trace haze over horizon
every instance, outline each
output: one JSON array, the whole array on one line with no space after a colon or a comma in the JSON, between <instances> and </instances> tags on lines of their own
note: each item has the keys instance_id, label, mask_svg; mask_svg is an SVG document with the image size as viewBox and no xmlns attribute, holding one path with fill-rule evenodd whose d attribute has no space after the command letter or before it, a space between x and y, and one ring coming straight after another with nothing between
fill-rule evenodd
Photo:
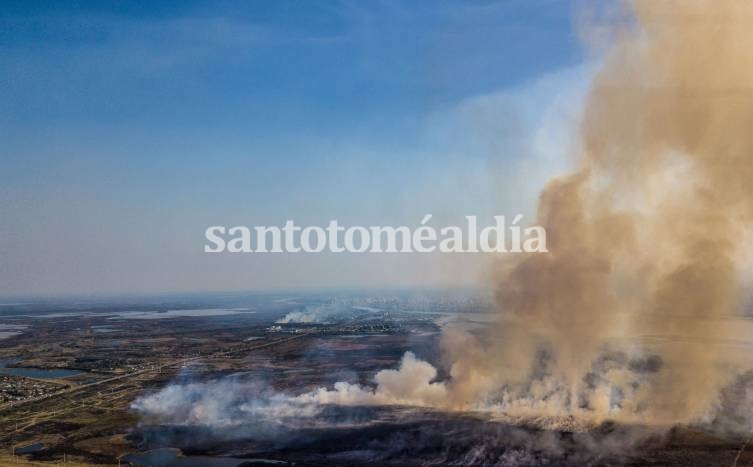
<instances>
[{"instance_id":1,"label":"haze over horizon","mask_svg":"<svg viewBox=\"0 0 753 467\"><path fill-rule=\"evenodd\" d=\"M325 225L334 218L344 225L417 226L425 214L433 214L433 226L459 225L465 216L524 215L532 222L537 194L548 178L571 167L567 156L594 65L580 45L571 2L548 1L537 5L522 1L439 2L429 13L415 5L389 2L309 4L289 1L248 3L182 2L77 3L75 8L50 2L6 2L0 16L0 65L9 77L0 88L0 130L4 141L0 169L0 296L177 292L200 290L251 290L338 287L416 287L477 285L487 266L477 255L292 254L206 255L204 230L211 225L282 226L288 218L298 225Z\"/></svg>"}]
</instances>

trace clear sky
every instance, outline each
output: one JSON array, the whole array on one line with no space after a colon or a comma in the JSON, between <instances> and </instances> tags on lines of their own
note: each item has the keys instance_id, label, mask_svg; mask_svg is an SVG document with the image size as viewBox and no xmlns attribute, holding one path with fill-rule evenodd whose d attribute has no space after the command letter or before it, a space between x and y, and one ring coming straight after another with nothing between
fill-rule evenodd
<instances>
[{"instance_id":1,"label":"clear sky","mask_svg":"<svg viewBox=\"0 0 753 467\"><path fill-rule=\"evenodd\" d=\"M4 0L0 16L0 296L323 287L405 286L443 284L473 285L483 268L481 258L452 259L411 255L346 254L212 255L203 253L204 230L211 225L283 225L288 218L300 225L324 225L334 218L346 225L418 225L424 214L434 214L437 227L459 222L467 215L532 213L538 188L552 174L565 169L582 96L591 73L573 25L574 6L565 0L438 2L398 1L206 1L53 2Z\"/></svg>"}]
</instances>

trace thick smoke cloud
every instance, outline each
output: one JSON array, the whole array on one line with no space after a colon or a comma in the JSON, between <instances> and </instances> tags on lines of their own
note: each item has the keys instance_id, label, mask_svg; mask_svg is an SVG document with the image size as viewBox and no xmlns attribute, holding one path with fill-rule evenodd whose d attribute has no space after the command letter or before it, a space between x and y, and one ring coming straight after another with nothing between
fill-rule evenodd
<instances>
[{"instance_id":1,"label":"thick smoke cloud","mask_svg":"<svg viewBox=\"0 0 753 467\"><path fill-rule=\"evenodd\" d=\"M753 212L753 112L753 56L748 52L753 36L748 20L753 19L753 2L721 1L634 1L630 18L614 27L614 42L590 88L580 132L579 168L574 174L551 180L541 194L537 221L547 229L550 253L534 253L500 265L495 274L495 297L500 318L498 327L488 340L455 328L447 328L443 338L444 359L450 363L450 379L441 388L444 396L435 402L416 396L415 386L400 386L377 397L379 403L415 402L453 410L493 410L521 416L574 417L589 423L608 419L664 425L708 419L720 403L720 394L750 363L738 343L752 327L744 315L740 276L741 242ZM335 390L328 402L349 398L345 386Z\"/></svg>"},{"instance_id":2,"label":"thick smoke cloud","mask_svg":"<svg viewBox=\"0 0 753 467\"><path fill-rule=\"evenodd\" d=\"M413 353L407 351L402 358L398 370L387 369L379 371L374 378L376 388L372 389L344 382L335 383L334 390L322 388L307 394L298 396L298 400L320 404L359 405L390 405L423 406L430 407L441 406L447 398L447 389L444 383L434 381L437 376L437 370L430 363L417 359Z\"/></svg>"},{"instance_id":3,"label":"thick smoke cloud","mask_svg":"<svg viewBox=\"0 0 753 467\"><path fill-rule=\"evenodd\" d=\"M701 421L720 423L731 430L749 430L750 422L722 414L726 400L735 395L730 388L752 364L740 342L751 339L753 327L745 314L740 271L743 261L741 246L753 217L753 58L753 1L653 1L632 2L632 18L615 27L614 42L591 86L580 131L578 171L551 181L541 193L537 224L546 227L549 253L533 253L499 265L493 277L499 324L483 337L449 325L442 337L443 360L449 365L449 379L439 382L435 367L406 353L398 369L378 372L373 389L339 382L334 387L274 400L274 410L283 410L289 403L315 411L323 405L416 405L448 410L480 410L551 423L553 427L593 425L607 419L660 426ZM204 423L224 415L209 403L186 411L170 403L176 390L183 400L192 399L190 388L172 389L137 401L133 406L145 413ZM242 416L268 408L239 408ZM238 396L224 389L217 399ZM739 390L743 402L751 399L747 390Z\"/></svg>"},{"instance_id":4,"label":"thick smoke cloud","mask_svg":"<svg viewBox=\"0 0 753 467\"><path fill-rule=\"evenodd\" d=\"M514 264L502 265L496 275L496 299L502 318L496 342L485 347L470 336L446 335L445 347L453 364L449 393L458 408L487 397L502 386L512 395L511 408L520 401L534 411L643 421L660 424L699 420L715 408L720 392L747 363L733 344L740 327L751 328L744 320L737 257L753 208L753 133L753 56L748 51L753 39L751 2L733 1L637 1L632 4L636 23L619 29L615 43L591 87L581 128L580 169L574 174L552 180L541 194L538 221L547 230L551 253L531 255ZM653 356L662 363L658 371L643 373L616 364L594 378L595 367L613 349L633 357ZM548 377L536 379L543 369ZM538 379L544 386L530 387Z\"/></svg>"},{"instance_id":5,"label":"thick smoke cloud","mask_svg":"<svg viewBox=\"0 0 753 467\"><path fill-rule=\"evenodd\" d=\"M339 382L331 389L321 388L297 395L278 392L258 382L232 376L204 383L176 382L153 394L140 397L131 406L142 415L143 425L134 439L145 448L168 446L196 449L213 449L240 439L251 443L248 448L263 452L279 450L286 453L307 452L314 446L337 446L335 453L326 447L329 458L346 464L365 463L389 463L417 465L584 465L598 460L620 466L637 446L660 442L663 435L652 428L606 425L587 432L577 425L565 427L559 419L555 425L547 425L548 420L498 418L498 414L459 414L421 408L426 407L446 408L447 384L435 381L437 373L433 366L408 352L403 357L398 368L378 372L371 387ZM572 428L569 434L540 428Z\"/></svg>"}]
</instances>

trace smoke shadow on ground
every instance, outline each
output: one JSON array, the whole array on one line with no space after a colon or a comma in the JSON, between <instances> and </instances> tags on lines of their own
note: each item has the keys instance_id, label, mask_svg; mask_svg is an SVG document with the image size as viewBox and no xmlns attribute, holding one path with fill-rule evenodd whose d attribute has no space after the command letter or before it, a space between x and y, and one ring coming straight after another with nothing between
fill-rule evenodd
<instances>
[{"instance_id":1,"label":"smoke shadow on ground","mask_svg":"<svg viewBox=\"0 0 753 467\"><path fill-rule=\"evenodd\" d=\"M188 455L232 456L236 458L260 458L280 460L306 465L349 465L365 463L373 465L552 465L626 465L638 452L660 446L664 440L664 432L640 426L630 426L605 423L589 432L575 432L547 430L534 426L518 425L491 419L481 414L452 414L402 407L324 406L313 424L290 425L267 430L257 426L237 426L230 428L232 436L222 430L198 426L151 425L136 428L128 438L143 450L170 447L178 448Z\"/></svg>"}]
</instances>

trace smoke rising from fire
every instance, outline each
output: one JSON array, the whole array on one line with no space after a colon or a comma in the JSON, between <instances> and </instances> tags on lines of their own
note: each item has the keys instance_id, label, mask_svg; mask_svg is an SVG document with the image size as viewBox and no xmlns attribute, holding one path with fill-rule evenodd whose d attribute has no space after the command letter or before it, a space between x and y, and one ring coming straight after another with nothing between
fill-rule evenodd
<instances>
[{"instance_id":1,"label":"smoke rising from fire","mask_svg":"<svg viewBox=\"0 0 753 467\"><path fill-rule=\"evenodd\" d=\"M701 420L712 415L720 399L720 392L751 364L738 347L753 327L743 313L744 300L740 280L740 244L753 213L753 133L753 55L747 53L753 42L748 20L753 19L753 3L736 1L638 2L631 3L633 18L615 27L614 42L589 92L580 132L579 168L575 173L550 181L541 194L537 222L546 228L551 246L548 254L529 255L514 263L501 264L495 274L495 300L500 316L498 327L484 339L454 327L446 327L442 344L452 377L440 387L444 397L433 402L410 396L419 389L409 384L395 384L405 392L376 390L370 397L380 403L414 403L461 410L495 410L528 416L574 416L596 421L606 418L663 425ZM345 391L321 391L321 402L341 402Z\"/></svg>"},{"instance_id":2,"label":"smoke rising from fire","mask_svg":"<svg viewBox=\"0 0 753 467\"><path fill-rule=\"evenodd\" d=\"M580 151L576 173L551 180L541 194L537 224L546 228L549 253L532 253L511 264L508 257L494 272L495 303L500 317L489 332L472 334L456 326L446 326L442 340L443 358L450 368L448 381L436 382L436 368L406 353L399 369L377 373L375 390L339 382L333 390L321 389L291 398L295 404L382 405L418 405L450 410L483 410L530 417L571 417L598 422L605 419L663 425L696 421L713 416L725 388L752 365L741 346L749 341L753 327L744 313L745 298L741 284L742 245L753 215L753 96L753 1L661 1L640 0L631 4L632 18L615 28L614 40L590 89L580 129ZM148 401L140 401L139 409L149 408Z\"/></svg>"},{"instance_id":3,"label":"smoke rising from fire","mask_svg":"<svg viewBox=\"0 0 753 467\"><path fill-rule=\"evenodd\" d=\"M748 52L753 44L753 3L741 1L636 1L632 6L637 25L622 30L591 87L581 128L582 152L577 173L551 181L541 195L537 221L547 229L551 253L529 256L514 265L502 265L496 273L496 301L502 315L498 341L483 347L468 336L446 335L445 347L453 364L449 393L458 407L487 397L500 386L527 399L538 389L541 397L533 398L556 414L585 412L591 416L625 418L657 423L695 420L710 412L721 390L745 364L729 341L739 336L732 322L743 315L737 258L740 240L753 212L753 134L753 56ZM618 365L595 376L595 367L610 350L659 356L662 369L642 375ZM545 369L544 388L531 388L532 377Z\"/></svg>"}]
</instances>

